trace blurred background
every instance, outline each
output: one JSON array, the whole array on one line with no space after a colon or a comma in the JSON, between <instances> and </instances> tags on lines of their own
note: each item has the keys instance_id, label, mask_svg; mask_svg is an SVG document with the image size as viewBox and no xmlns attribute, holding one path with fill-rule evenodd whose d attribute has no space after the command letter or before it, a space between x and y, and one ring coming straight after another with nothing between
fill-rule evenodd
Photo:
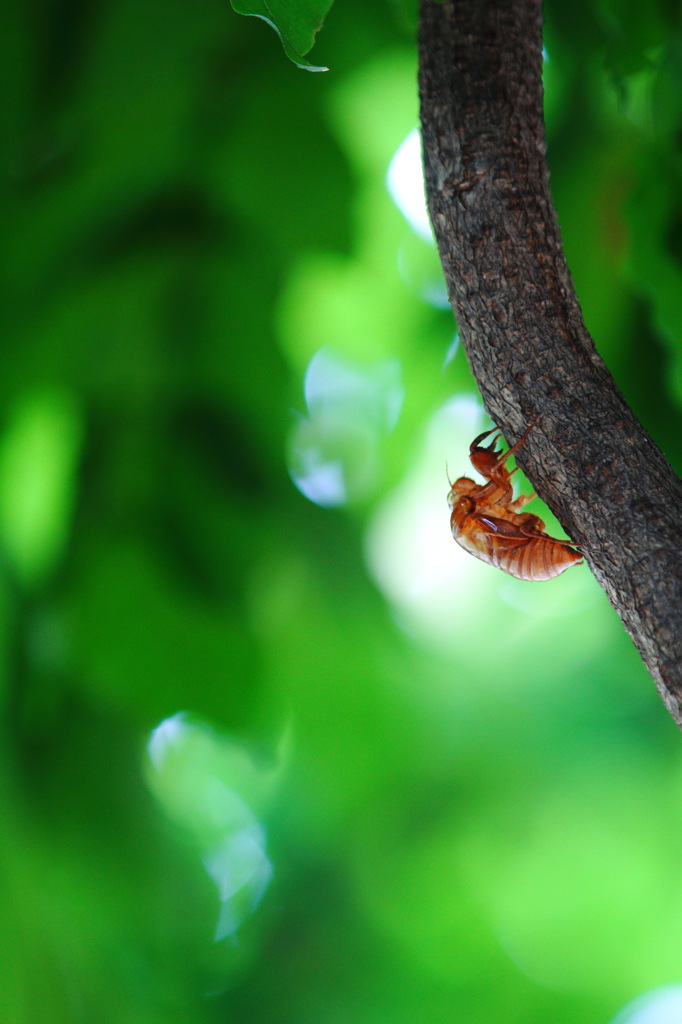
<instances>
[{"instance_id":1,"label":"blurred background","mask_svg":"<svg viewBox=\"0 0 682 1024\"><path fill-rule=\"evenodd\" d=\"M287 61L275 32L217 0L14 0L5 9L2 68L2 345L0 349L0 1020L13 1024L460 1024L607 1024L615 1019L662 1024L682 1021L682 742L621 625L584 565L545 585L516 582L467 556L450 539L446 479L468 472L468 443L488 425L458 340L423 207L417 128L415 13L410 3L337 0L310 58L331 70L311 75ZM550 0L546 12L546 102L552 183L568 257L590 331L630 405L679 471L682 461L682 33L676 4Z\"/></svg>"}]
</instances>

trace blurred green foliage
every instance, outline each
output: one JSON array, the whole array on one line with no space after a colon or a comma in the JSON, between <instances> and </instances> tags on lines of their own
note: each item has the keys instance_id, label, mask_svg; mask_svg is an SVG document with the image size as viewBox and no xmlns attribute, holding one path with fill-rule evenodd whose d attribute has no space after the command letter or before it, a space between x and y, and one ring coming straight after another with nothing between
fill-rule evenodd
<instances>
[{"instance_id":1,"label":"blurred green foliage","mask_svg":"<svg viewBox=\"0 0 682 1024\"><path fill-rule=\"evenodd\" d=\"M416 58L407 4L338 0L316 45L330 73L306 76L285 59L275 35L217 0L13 2L5 10L2 70L3 345L0 351L0 894L0 1020L9 1024L199 1024L222 1021L546 1024L607 1022L631 997L681 979L682 756L679 737L614 614L584 567L536 589L458 555L448 535L445 461L457 473L483 414L443 294L435 250L407 224L385 187L388 164L417 121ZM552 181L570 265L591 331L627 399L676 466L682 462L682 275L680 163L682 36L674 4L547 2L546 100Z\"/></svg>"}]
</instances>

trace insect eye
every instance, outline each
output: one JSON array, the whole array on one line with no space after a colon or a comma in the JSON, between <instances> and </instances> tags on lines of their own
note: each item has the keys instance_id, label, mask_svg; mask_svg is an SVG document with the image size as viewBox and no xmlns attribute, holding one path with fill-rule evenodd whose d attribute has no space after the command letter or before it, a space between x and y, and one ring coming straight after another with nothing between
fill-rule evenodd
<instances>
[{"instance_id":1,"label":"insect eye","mask_svg":"<svg viewBox=\"0 0 682 1024\"><path fill-rule=\"evenodd\" d=\"M448 505L451 510L457 502L463 495L469 491L471 486L473 486L473 482L465 478L460 478L453 483L452 483L450 491L448 493Z\"/></svg>"}]
</instances>

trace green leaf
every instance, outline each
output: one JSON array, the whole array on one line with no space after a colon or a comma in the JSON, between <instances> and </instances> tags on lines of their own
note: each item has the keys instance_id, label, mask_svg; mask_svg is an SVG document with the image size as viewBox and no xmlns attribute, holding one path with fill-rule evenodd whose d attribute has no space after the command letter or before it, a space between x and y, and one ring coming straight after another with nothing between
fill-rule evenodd
<instances>
[{"instance_id":1,"label":"green leaf","mask_svg":"<svg viewBox=\"0 0 682 1024\"><path fill-rule=\"evenodd\" d=\"M317 33L320 29L333 0L297 0L292 5L291 0L231 0L232 7L237 13L260 18L268 23L279 35L286 54L296 65L309 71L327 71L326 67L312 65L302 56L312 48Z\"/></svg>"}]
</instances>

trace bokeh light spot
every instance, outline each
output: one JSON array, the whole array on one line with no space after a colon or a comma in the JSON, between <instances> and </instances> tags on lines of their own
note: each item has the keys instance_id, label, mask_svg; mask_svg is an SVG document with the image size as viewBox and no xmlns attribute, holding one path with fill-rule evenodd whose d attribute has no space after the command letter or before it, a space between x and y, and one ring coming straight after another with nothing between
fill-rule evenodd
<instances>
[{"instance_id":1,"label":"bokeh light spot","mask_svg":"<svg viewBox=\"0 0 682 1024\"><path fill-rule=\"evenodd\" d=\"M613 1020L611 1024L679 1024L682 1019L682 985L673 985L660 988L639 997L626 1006Z\"/></svg>"},{"instance_id":2,"label":"bokeh light spot","mask_svg":"<svg viewBox=\"0 0 682 1024\"><path fill-rule=\"evenodd\" d=\"M304 391L308 415L298 416L289 439L288 462L292 480L303 495L320 506L334 506L366 498L378 483L381 446L384 439L394 428L399 416L404 396L400 362L395 359L379 361L368 367L343 359L327 349L321 349L312 358L305 373Z\"/></svg>"},{"instance_id":3,"label":"bokeh light spot","mask_svg":"<svg viewBox=\"0 0 682 1024\"><path fill-rule=\"evenodd\" d=\"M46 389L26 393L17 403L0 442L0 536L18 574L26 584L35 584L51 569L60 556L66 539L73 507L75 479L81 447L82 425L79 409L71 396L57 389Z\"/></svg>"},{"instance_id":4,"label":"bokeh light spot","mask_svg":"<svg viewBox=\"0 0 682 1024\"><path fill-rule=\"evenodd\" d=\"M433 237L425 199L419 130L413 129L397 150L389 166L386 182L389 193L393 200L415 232L427 241L432 241Z\"/></svg>"},{"instance_id":5,"label":"bokeh light spot","mask_svg":"<svg viewBox=\"0 0 682 1024\"><path fill-rule=\"evenodd\" d=\"M266 832L255 811L263 806L275 783L279 770L258 767L237 741L219 735L203 723L190 722L184 714L179 713L163 721L151 732L147 747L150 767L147 774L150 787L169 817L186 829L194 839L201 862L218 889L219 908L215 939L220 940L234 933L258 908L274 870L266 851Z\"/></svg>"}]
</instances>

